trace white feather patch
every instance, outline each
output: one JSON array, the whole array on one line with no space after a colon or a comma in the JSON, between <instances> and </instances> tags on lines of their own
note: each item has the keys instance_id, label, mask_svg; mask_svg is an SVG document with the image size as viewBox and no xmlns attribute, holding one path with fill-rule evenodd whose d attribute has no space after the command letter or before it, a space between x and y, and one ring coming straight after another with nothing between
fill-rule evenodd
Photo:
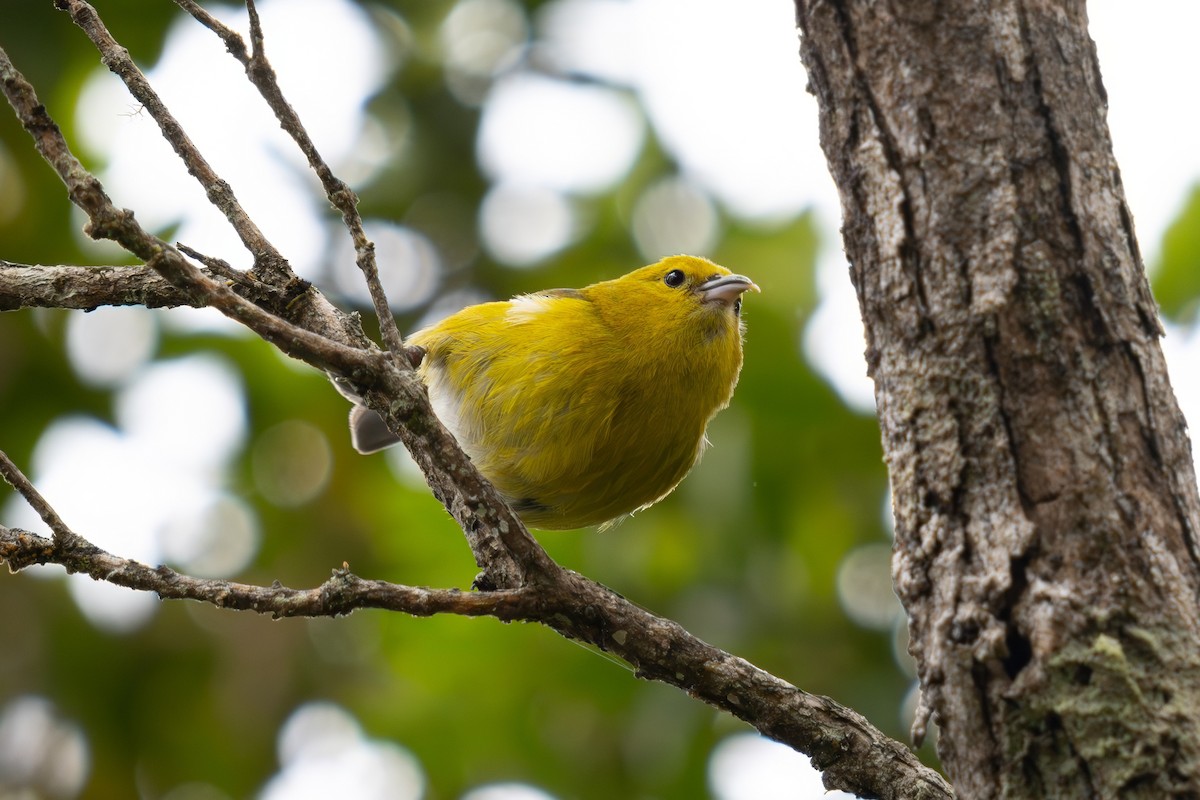
<instances>
[{"instance_id":1,"label":"white feather patch","mask_svg":"<svg viewBox=\"0 0 1200 800\"><path fill-rule=\"evenodd\" d=\"M548 309L554 298L538 295L523 295L513 298L510 302L510 306L505 315L506 322L516 324L527 323L533 321L542 313Z\"/></svg>"},{"instance_id":2,"label":"white feather patch","mask_svg":"<svg viewBox=\"0 0 1200 800\"><path fill-rule=\"evenodd\" d=\"M455 390L442 368L434 367L426 372L426 380L431 405L437 417L462 445L462 424L461 413L462 397L461 393Z\"/></svg>"}]
</instances>

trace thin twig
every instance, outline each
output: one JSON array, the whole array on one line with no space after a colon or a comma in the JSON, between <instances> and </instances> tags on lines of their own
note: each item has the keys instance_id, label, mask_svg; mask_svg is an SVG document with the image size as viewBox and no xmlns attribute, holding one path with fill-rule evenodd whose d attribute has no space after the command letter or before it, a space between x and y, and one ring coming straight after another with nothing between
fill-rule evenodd
<instances>
[{"instance_id":1,"label":"thin twig","mask_svg":"<svg viewBox=\"0 0 1200 800\"><path fill-rule=\"evenodd\" d=\"M261 280L252 272L243 271L235 268L222 259L206 255L182 243L176 242L175 246L180 252L204 265L203 272L217 279L222 279L231 285L238 287L241 293L260 303L265 296L280 296L284 290ZM307 288L312 284L297 278L289 286ZM285 303L294 298L294 292L286 297Z\"/></svg>"},{"instance_id":2,"label":"thin twig","mask_svg":"<svg viewBox=\"0 0 1200 800\"><path fill-rule=\"evenodd\" d=\"M355 193L337 177L319 152L295 110L283 95L273 68L266 56L263 30L254 0L247 0L253 54L247 57L245 44L241 37L191 0L176 0L177 4L222 39L228 51L244 66L247 75L274 113L281 126L294 140L320 181L330 202L341 212L343 222L351 235L356 255L356 262L364 276L380 327L381 337L386 349L399 357L405 356L403 340L395 321L378 273L374 244L366 236L357 206L358 199Z\"/></svg>"},{"instance_id":3,"label":"thin twig","mask_svg":"<svg viewBox=\"0 0 1200 800\"><path fill-rule=\"evenodd\" d=\"M249 66L250 59L244 42L239 34L226 26L215 17L193 0L174 0L178 6L222 39L228 52L245 67Z\"/></svg>"},{"instance_id":4,"label":"thin twig","mask_svg":"<svg viewBox=\"0 0 1200 800\"><path fill-rule=\"evenodd\" d=\"M52 540L27 531L0 526L0 561L7 562L14 571L36 564L59 564L70 573L85 573L98 580L136 590L154 592L162 599L186 599L209 603L217 607L268 614L274 617L335 617L370 607L424 617L445 613L467 616L492 616L505 621L519 619L532 604L531 590L515 590L483 593L409 586L359 578L345 567L338 569L321 586L310 589L294 589L277 584L267 587L216 579L201 579L184 574L165 566L153 566L109 553L72 533L78 543L67 551Z\"/></svg>"},{"instance_id":5,"label":"thin twig","mask_svg":"<svg viewBox=\"0 0 1200 800\"><path fill-rule=\"evenodd\" d=\"M90 217L85 230L91 237L111 239L142 260L190 298L194 305L210 305L254 331L289 355L326 371L372 374L378 370L379 354L347 346L294 325L239 296L222 282L215 281L189 262L172 246L145 231L135 220L131 211L116 209L99 181L83 167L70 151L58 126L39 102L32 86L14 67L6 52L0 49L0 87L25 128L34 138L36 147L66 185L68 197Z\"/></svg>"},{"instance_id":6,"label":"thin twig","mask_svg":"<svg viewBox=\"0 0 1200 800\"><path fill-rule=\"evenodd\" d=\"M55 545L60 546L69 543L74 543L75 536L52 507L23 473L4 452L0 450L0 474L11 487L20 494L52 531Z\"/></svg>"},{"instance_id":7,"label":"thin twig","mask_svg":"<svg viewBox=\"0 0 1200 800\"><path fill-rule=\"evenodd\" d=\"M216 174L130 57L128 51L115 40L91 5L81 0L56 0L57 7L68 12L75 23L89 38L100 52L105 66L122 80L130 92L158 124L163 134L187 168L205 190L212 204L224 214L255 261L256 269L275 283L282 284L294 277L287 262L248 215L237 199L231 187Z\"/></svg>"}]
</instances>

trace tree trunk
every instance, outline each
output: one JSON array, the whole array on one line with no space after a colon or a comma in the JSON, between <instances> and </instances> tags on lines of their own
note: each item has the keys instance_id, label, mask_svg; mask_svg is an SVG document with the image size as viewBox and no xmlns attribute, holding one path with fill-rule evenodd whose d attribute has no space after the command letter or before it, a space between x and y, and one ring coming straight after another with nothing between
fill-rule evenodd
<instances>
[{"instance_id":1,"label":"tree trunk","mask_svg":"<svg viewBox=\"0 0 1200 800\"><path fill-rule=\"evenodd\" d=\"M910 616L911 650L918 662L925 706L939 727L939 754L961 797L1159 797L1200 795L1200 545L1196 542L1200 509L1185 423L1170 388L1158 338L1161 334L1105 122L1106 101L1083 2L1067 0L843 2L796 1L804 62L820 105L822 144L843 201L845 247L867 334L867 356L893 489L896 535L893 569L896 589Z\"/></svg>"}]
</instances>

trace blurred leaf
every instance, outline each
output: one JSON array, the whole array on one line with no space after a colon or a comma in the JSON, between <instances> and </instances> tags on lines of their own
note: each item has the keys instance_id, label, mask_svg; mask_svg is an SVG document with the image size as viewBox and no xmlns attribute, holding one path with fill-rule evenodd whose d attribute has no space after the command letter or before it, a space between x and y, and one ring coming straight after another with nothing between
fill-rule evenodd
<instances>
[{"instance_id":1,"label":"blurred leaf","mask_svg":"<svg viewBox=\"0 0 1200 800\"><path fill-rule=\"evenodd\" d=\"M1175 322L1183 324L1194 323L1200 310L1200 185L1196 185L1192 191L1179 215L1164 234L1159 263L1151 273L1153 291L1164 315Z\"/></svg>"}]
</instances>

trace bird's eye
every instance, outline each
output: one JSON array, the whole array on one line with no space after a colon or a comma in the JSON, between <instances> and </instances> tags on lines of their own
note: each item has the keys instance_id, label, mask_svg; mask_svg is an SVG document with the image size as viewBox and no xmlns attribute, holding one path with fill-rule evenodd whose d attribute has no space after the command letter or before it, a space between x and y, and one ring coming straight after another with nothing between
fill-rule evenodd
<instances>
[{"instance_id":1,"label":"bird's eye","mask_svg":"<svg viewBox=\"0 0 1200 800\"><path fill-rule=\"evenodd\" d=\"M665 284L669 287L676 288L682 285L685 281L685 275L683 271L678 269L674 269L667 273L663 279Z\"/></svg>"},{"instance_id":2,"label":"bird's eye","mask_svg":"<svg viewBox=\"0 0 1200 800\"><path fill-rule=\"evenodd\" d=\"M740 313L742 302L741 298L739 297L734 304L733 310L735 317L740 316Z\"/></svg>"}]
</instances>

